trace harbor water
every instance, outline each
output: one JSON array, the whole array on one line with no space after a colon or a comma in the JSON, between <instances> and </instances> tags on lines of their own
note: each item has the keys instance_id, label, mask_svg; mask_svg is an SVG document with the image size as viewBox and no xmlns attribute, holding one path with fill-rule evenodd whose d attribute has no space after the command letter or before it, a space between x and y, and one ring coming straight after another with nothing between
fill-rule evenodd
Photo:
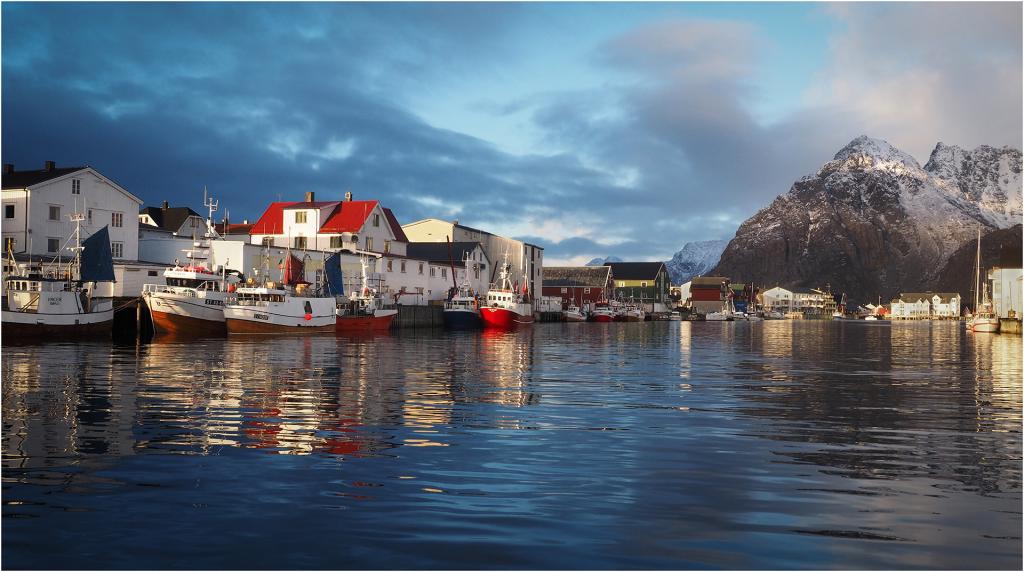
<instances>
[{"instance_id":1,"label":"harbor water","mask_svg":"<svg viewBox=\"0 0 1024 572\"><path fill-rule=\"evenodd\" d=\"M1022 568L1021 337L968 333L960 323L895 323L890 326L818 321L771 321L760 323L689 322L538 324L519 332L412 330L372 337L239 337L130 344L91 342L4 346L2 362L3 568L316 569L687 569L1018 569Z\"/></svg>"}]
</instances>

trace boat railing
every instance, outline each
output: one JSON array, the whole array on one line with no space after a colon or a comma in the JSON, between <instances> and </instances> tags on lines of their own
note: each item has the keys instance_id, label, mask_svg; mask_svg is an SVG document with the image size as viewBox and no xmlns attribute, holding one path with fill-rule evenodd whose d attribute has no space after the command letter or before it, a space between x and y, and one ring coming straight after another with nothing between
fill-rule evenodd
<instances>
[{"instance_id":1,"label":"boat railing","mask_svg":"<svg viewBox=\"0 0 1024 572\"><path fill-rule=\"evenodd\" d=\"M143 287L143 294L167 293L189 297L197 297L195 289L185 287L181 287L158 284L145 284Z\"/></svg>"}]
</instances>

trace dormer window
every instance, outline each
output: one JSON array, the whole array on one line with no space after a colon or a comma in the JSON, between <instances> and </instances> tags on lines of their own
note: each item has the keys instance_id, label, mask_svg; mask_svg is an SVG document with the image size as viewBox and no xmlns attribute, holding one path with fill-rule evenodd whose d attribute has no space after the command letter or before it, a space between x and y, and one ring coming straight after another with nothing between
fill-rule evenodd
<instances>
[{"instance_id":1,"label":"dormer window","mask_svg":"<svg viewBox=\"0 0 1024 572\"><path fill-rule=\"evenodd\" d=\"M378 214L374 214L373 217L373 226L375 227L379 227L380 225L380 215Z\"/></svg>"},{"instance_id":2,"label":"dormer window","mask_svg":"<svg viewBox=\"0 0 1024 572\"><path fill-rule=\"evenodd\" d=\"M307 213L304 211L296 211L295 214L295 224L301 224L306 223L307 219Z\"/></svg>"}]
</instances>

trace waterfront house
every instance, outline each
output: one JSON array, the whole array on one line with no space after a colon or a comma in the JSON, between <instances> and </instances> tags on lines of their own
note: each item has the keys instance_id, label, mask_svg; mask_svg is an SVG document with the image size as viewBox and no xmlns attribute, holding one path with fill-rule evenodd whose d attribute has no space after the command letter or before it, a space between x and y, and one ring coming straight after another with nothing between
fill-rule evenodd
<instances>
[{"instance_id":1,"label":"waterfront house","mask_svg":"<svg viewBox=\"0 0 1024 572\"><path fill-rule=\"evenodd\" d=\"M790 290L777 286L763 291L761 295L763 305L765 309L773 311L786 312L792 311L793 307L794 293Z\"/></svg>"},{"instance_id":2,"label":"waterfront house","mask_svg":"<svg viewBox=\"0 0 1024 572\"><path fill-rule=\"evenodd\" d=\"M402 228L411 241L443 243L447 241L460 242L479 242L491 265L488 283L494 282L496 276L495 271L507 254L511 269L511 280L522 284L525 276L531 296L535 298L543 284L543 248L529 243L501 236L482 230L459 224L458 220L448 221L434 218L430 218L403 225Z\"/></svg>"},{"instance_id":3,"label":"waterfront house","mask_svg":"<svg viewBox=\"0 0 1024 572\"><path fill-rule=\"evenodd\" d=\"M909 319L955 319L960 317L960 296L956 293L940 293L928 292L918 293L911 292L900 294L899 298L892 301L891 306L891 318L904 320Z\"/></svg>"},{"instance_id":4,"label":"waterfront house","mask_svg":"<svg viewBox=\"0 0 1024 572\"><path fill-rule=\"evenodd\" d=\"M474 292L483 298L489 286L489 272L492 265L479 242L458 242L450 243L428 242L409 242L407 246L408 259L415 261L417 265L422 261L427 262L427 270L425 298L430 302L446 300L449 292L452 288L467 283ZM394 271L393 261L390 271Z\"/></svg>"},{"instance_id":5,"label":"waterfront house","mask_svg":"<svg viewBox=\"0 0 1024 572\"><path fill-rule=\"evenodd\" d=\"M990 291L994 310L999 317L1004 319L1009 318L1021 319L1024 308L1024 291L1022 291L1022 280L1024 280L1024 271L1020 268L1004 268L994 267L988 271L987 277L991 284Z\"/></svg>"},{"instance_id":6,"label":"waterfront house","mask_svg":"<svg viewBox=\"0 0 1024 572\"><path fill-rule=\"evenodd\" d=\"M571 301L581 306L585 304L592 304L598 301L608 300L614 297L614 285L612 268L608 266L576 266L572 267L546 267L544 271L543 296L557 296L562 300L563 306L567 306Z\"/></svg>"},{"instance_id":7,"label":"waterfront house","mask_svg":"<svg viewBox=\"0 0 1024 572\"><path fill-rule=\"evenodd\" d=\"M143 201L91 167L57 167L53 161L46 161L42 170L15 170L13 165L4 164L2 176L3 240L4 253L12 252L41 257L72 256L72 235L76 226L69 216L77 211L85 216L80 226L84 237L108 226L114 260L138 260L138 210Z\"/></svg>"},{"instance_id":8,"label":"waterfront house","mask_svg":"<svg viewBox=\"0 0 1024 572\"><path fill-rule=\"evenodd\" d=\"M638 302L644 304L648 312L663 312L668 311L670 280L664 262L608 262L603 265L611 267L615 289L614 297L618 299Z\"/></svg>"},{"instance_id":9,"label":"waterfront house","mask_svg":"<svg viewBox=\"0 0 1024 572\"><path fill-rule=\"evenodd\" d=\"M188 207L170 207L168 202L164 201L161 207L145 207L138 213L140 232L156 229L167 232L177 236L192 238L202 236L206 231L206 226L203 216Z\"/></svg>"},{"instance_id":10,"label":"waterfront house","mask_svg":"<svg viewBox=\"0 0 1024 572\"><path fill-rule=\"evenodd\" d=\"M699 314L705 314L722 311L727 294L729 278L716 276L708 277L694 277L690 284L690 304L693 311Z\"/></svg>"}]
</instances>

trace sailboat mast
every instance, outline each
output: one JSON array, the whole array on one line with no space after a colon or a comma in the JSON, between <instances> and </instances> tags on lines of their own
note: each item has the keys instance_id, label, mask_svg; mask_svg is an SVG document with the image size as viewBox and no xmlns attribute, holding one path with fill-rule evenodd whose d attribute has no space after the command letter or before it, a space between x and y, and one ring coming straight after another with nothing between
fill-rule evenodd
<instances>
[{"instance_id":1,"label":"sailboat mast","mask_svg":"<svg viewBox=\"0 0 1024 572\"><path fill-rule=\"evenodd\" d=\"M979 294L978 290L980 283L980 257L981 235L981 231L979 226L978 233L976 263L976 274L974 284L974 313L977 314L979 302Z\"/></svg>"}]
</instances>

